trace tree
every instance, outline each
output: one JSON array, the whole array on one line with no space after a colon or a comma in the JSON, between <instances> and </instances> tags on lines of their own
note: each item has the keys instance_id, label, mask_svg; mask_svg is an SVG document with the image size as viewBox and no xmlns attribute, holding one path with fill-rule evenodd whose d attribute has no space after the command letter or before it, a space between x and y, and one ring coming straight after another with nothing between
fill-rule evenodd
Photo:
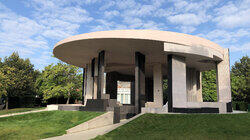
<instances>
[{"instance_id":1,"label":"tree","mask_svg":"<svg viewBox=\"0 0 250 140\"><path fill-rule=\"evenodd\" d=\"M211 71L202 72L202 91L203 101L208 102L212 102L217 101L217 96L216 79L216 71L214 70L209 70Z\"/></svg>"},{"instance_id":2,"label":"tree","mask_svg":"<svg viewBox=\"0 0 250 140\"><path fill-rule=\"evenodd\" d=\"M250 67L250 58L247 56L243 56L240 60L239 62L234 62L236 63L232 66L231 75L232 93L233 99L235 101L241 101L248 102L250 103Z\"/></svg>"},{"instance_id":3,"label":"tree","mask_svg":"<svg viewBox=\"0 0 250 140\"><path fill-rule=\"evenodd\" d=\"M232 97L233 101L246 101L247 97L246 91L247 89L247 85L245 77L243 75L239 76L234 75L236 74L231 74L231 83Z\"/></svg>"},{"instance_id":4,"label":"tree","mask_svg":"<svg viewBox=\"0 0 250 140\"><path fill-rule=\"evenodd\" d=\"M60 63L59 63L55 65L52 64L46 67L45 68L45 69L37 80L36 82L36 86L38 90L43 97L44 102L48 102L46 101L51 98L55 98L57 99L60 97L68 98L66 104L68 104L71 97L75 98L79 98L81 95L81 83L82 79L80 73L80 69L77 67L71 65ZM58 104L58 99L57 102Z\"/></svg>"},{"instance_id":5,"label":"tree","mask_svg":"<svg viewBox=\"0 0 250 140\"><path fill-rule=\"evenodd\" d=\"M5 79L0 81L2 81L1 83L3 86L1 90L2 90L2 94L6 99L6 103L7 105L9 97L16 97L20 98L28 95L31 96L35 95L34 85L36 78L39 73L38 71L34 70L34 66L30 63L29 59L24 59L20 58L17 52L14 52L11 56L7 57L5 57L3 62L1 64L1 78ZM8 107L6 104L6 110Z\"/></svg>"},{"instance_id":6,"label":"tree","mask_svg":"<svg viewBox=\"0 0 250 140\"><path fill-rule=\"evenodd\" d=\"M14 87L15 82L14 84L14 79L12 78L16 78L12 76L12 75L15 70L16 69L6 66L2 66L0 69L0 80L1 78L0 85L0 97L2 97L3 96L7 98L5 100L6 104L6 108L5 108L7 111L9 104L9 96L11 96L9 92L8 91L13 85Z\"/></svg>"}]
</instances>

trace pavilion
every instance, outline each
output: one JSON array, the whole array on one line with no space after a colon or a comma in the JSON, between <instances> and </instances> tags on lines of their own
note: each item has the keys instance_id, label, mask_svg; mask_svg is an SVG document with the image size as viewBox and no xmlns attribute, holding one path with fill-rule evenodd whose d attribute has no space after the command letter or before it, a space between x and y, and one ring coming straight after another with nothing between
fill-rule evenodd
<instances>
[{"instance_id":1,"label":"pavilion","mask_svg":"<svg viewBox=\"0 0 250 140\"><path fill-rule=\"evenodd\" d=\"M157 113L168 112L193 113L223 113L232 112L231 101L230 69L229 62L229 50L221 47L217 44L202 38L185 34L165 31L149 30L114 30L112 31L103 31L83 34L70 37L63 40L57 43L53 51L55 57L69 64L84 68L83 101L86 110L101 111L114 110L118 110L127 117L132 114L137 114L141 112L153 112ZM203 102L202 95L202 76L201 72L211 70L216 69L217 94L218 102ZM163 79L168 78L168 92L166 105L164 104L163 85ZM127 95L123 97L118 85L125 81ZM126 103L122 98L126 98Z\"/></svg>"}]
</instances>

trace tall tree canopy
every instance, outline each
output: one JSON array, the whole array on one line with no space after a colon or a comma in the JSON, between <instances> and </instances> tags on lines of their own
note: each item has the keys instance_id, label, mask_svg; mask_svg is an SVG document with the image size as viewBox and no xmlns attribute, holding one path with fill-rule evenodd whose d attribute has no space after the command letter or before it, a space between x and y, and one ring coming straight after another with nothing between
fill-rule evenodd
<instances>
[{"instance_id":1,"label":"tall tree canopy","mask_svg":"<svg viewBox=\"0 0 250 140\"><path fill-rule=\"evenodd\" d=\"M3 95L6 99L6 109L8 109L8 101L9 97L18 97L26 95L33 95L35 94L35 90L34 86L37 75L38 77L39 72L35 70L34 71L34 67L35 66L30 63L29 59L24 59L20 58L17 52L14 52L11 56L7 57L5 57L3 62L1 64L0 71L1 83L0 81L1 87L1 95Z\"/></svg>"},{"instance_id":2,"label":"tall tree canopy","mask_svg":"<svg viewBox=\"0 0 250 140\"><path fill-rule=\"evenodd\" d=\"M241 101L250 102L250 74L250 58L247 56L243 56L240 60L239 62L234 62L236 63L232 66L231 73L231 80L232 92L233 100L236 101Z\"/></svg>"},{"instance_id":3,"label":"tall tree canopy","mask_svg":"<svg viewBox=\"0 0 250 140\"><path fill-rule=\"evenodd\" d=\"M62 97L67 98L67 100L66 104L68 104L71 97L76 98L80 98L81 94L81 85L82 77L80 73L81 72L79 68L74 66L62 63L57 63L56 65L50 64L52 65L47 66L38 79L37 78L36 85L38 90L43 97L44 102L51 98L57 98Z\"/></svg>"}]
</instances>

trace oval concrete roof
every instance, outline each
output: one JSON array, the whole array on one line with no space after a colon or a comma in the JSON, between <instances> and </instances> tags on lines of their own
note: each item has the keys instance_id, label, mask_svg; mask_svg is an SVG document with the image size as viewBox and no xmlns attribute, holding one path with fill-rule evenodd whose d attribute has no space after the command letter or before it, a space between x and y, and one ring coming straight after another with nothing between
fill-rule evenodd
<instances>
[{"instance_id":1,"label":"oval concrete roof","mask_svg":"<svg viewBox=\"0 0 250 140\"><path fill-rule=\"evenodd\" d=\"M213 42L203 38L186 34L173 32L168 31L148 30L112 30L110 31L101 31L88 33L72 36L60 41L56 44L54 48L55 48L65 43L66 43L79 40L94 39L114 38L135 39L152 40L165 42L179 44L189 46L201 46L210 48L220 52L223 53L223 48L221 47L217 44Z\"/></svg>"},{"instance_id":2,"label":"oval concrete roof","mask_svg":"<svg viewBox=\"0 0 250 140\"><path fill-rule=\"evenodd\" d=\"M55 56L56 57L68 63L78 66L82 67L86 63L85 59L89 59L91 56L95 57L91 51L91 49L95 49L95 47L93 47L98 45L98 46L100 50L102 44L98 43L97 42L95 46L95 41L99 40L112 39L123 39L134 40L155 41L165 43L170 43L193 47L198 47L196 46L207 48L219 53L223 55L224 53L224 49L217 44L213 42L203 38L186 34L166 31L150 30L113 30L111 31L102 31L82 34L70 37L63 40L57 43L54 48L53 52ZM84 50L84 54L78 55L79 51L83 51ZM106 45L107 45L108 41L105 41ZM83 59L81 60L77 60L77 58ZM131 46L127 46L128 49ZM112 43L109 44L112 45Z\"/></svg>"}]
</instances>

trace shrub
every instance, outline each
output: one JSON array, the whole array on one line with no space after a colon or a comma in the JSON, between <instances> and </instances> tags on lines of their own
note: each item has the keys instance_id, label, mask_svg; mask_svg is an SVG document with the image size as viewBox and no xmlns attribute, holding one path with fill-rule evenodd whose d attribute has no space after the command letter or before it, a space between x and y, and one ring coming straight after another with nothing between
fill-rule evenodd
<instances>
[{"instance_id":1,"label":"shrub","mask_svg":"<svg viewBox=\"0 0 250 140\"><path fill-rule=\"evenodd\" d=\"M233 102L232 105L234 110L247 111L248 107L248 103L244 102Z\"/></svg>"}]
</instances>

